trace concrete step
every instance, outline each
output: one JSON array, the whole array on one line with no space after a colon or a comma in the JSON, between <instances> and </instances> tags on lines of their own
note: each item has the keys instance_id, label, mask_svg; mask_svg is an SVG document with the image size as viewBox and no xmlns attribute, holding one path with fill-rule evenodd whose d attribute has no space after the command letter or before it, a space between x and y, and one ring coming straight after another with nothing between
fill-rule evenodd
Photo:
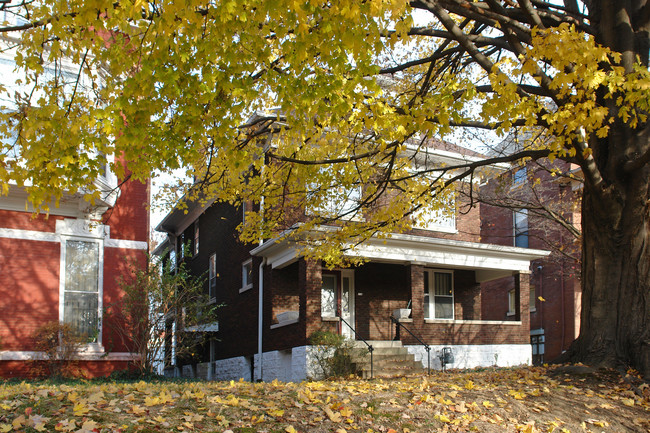
<instances>
[{"instance_id":1,"label":"concrete step","mask_svg":"<svg viewBox=\"0 0 650 433\"><path fill-rule=\"evenodd\" d=\"M401 341L391 340L370 340L366 342L374 347L374 349L381 348L386 348L403 347ZM366 344L362 341L354 341L353 345L356 347L367 348Z\"/></svg>"},{"instance_id":2,"label":"concrete step","mask_svg":"<svg viewBox=\"0 0 650 433\"><path fill-rule=\"evenodd\" d=\"M368 343L373 346L373 375L376 377L391 377L424 372L425 371L421 363L415 360L414 356L408 352L399 341L373 341ZM365 349L363 352L356 355L354 360L357 367L363 378L369 378L371 369L370 355ZM361 343L364 349L367 347ZM360 348L357 342L357 347Z\"/></svg>"}]
</instances>

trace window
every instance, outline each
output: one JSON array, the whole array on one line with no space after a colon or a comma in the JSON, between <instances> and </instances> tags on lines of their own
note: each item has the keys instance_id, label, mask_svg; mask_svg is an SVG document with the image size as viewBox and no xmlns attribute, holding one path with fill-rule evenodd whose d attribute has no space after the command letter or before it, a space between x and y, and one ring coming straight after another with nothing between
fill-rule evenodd
<instances>
[{"instance_id":1,"label":"window","mask_svg":"<svg viewBox=\"0 0 650 433\"><path fill-rule=\"evenodd\" d=\"M193 251L193 255L196 257L199 253L199 221L197 220L194 224L194 234Z\"/></svg>"},{"instance_id":2,"label":"window","mask_svg":"<svg viewBox=\"0 0 650 433\"><path fill-rule=\"evenodd\" d=\"M321 302L321 317L332 318L337 317L337 308L338 304L337 293L337 279L336 275L323 274L322 277Z\"/></svg>"},{"instance_id":3,"label":"window","mask_svg":"<svg viewBox=\"0 0 650 433\"><path fill-rule=\"evenodd\" d=\"M426 270L424 275L425 279L424 296L424 315L426 319L454 319L453 273L452 271L442 271Z\"/></svg>"},{"instance_id":4,"label":"window","mask_svg":"<svg viewBox=\"0 0 650 433\"><path fill-rule=\"evenodd\" d=\"M513 289L508 292L508 310L507 315L512 316L510 315L515 315L516 311L516 294L515 289Z\"/></svg>"},{"instance_id":5,"label":"window","mask_svg":"<svg viewBox=\"0 0 650 433\"><path fill-rule=\"evenodd\" d=\"M530 312L535 312L536 310L536 305L535 288L531 287L529 293L529 308Z\"/></svg>"},{"instance_id":6,"label":"window","mask_svg":"<svg viewBox=\"0 0 650 433\"><path fill-rule=\"evenodd\" d=\"M210 299L215 298L216 294L217 273L216 266L216 254L211 254L209 260L209 295Z\"/></svg>"},{"instance_id":7,"label":"window","mask_svg":"<svg viewBox=\"0 0 650 433\"><path fill-rule=\"evenodd\" d=\"M253 287L252 276L252 258L242 264L242 290L249 289Z\"/></svg>"},{"instance_id":8,"label":"window","mask_svg":"<svg viewBox=\"0 0 650 433\"><path fill-rule=\"evenodd\" d=\"M527 168L524 166L515 171L513 175L513 186L518 186L524 184L524 183L527 178Z\"/></svg>"},{"instance_id":9,"label":"window","mask_svg":"<svg viewBox=\"0 0 650 433\"><path fill-rule=\"evenodd\" d=\"M514 239L514 243L516 247L526 248L529 246L528 239L529 228L528 227L528 209L522 209L513 212Z\"/></svg>"},{"instance_id":10,"label":"window","mask_svg":"<svg viewBox=\"0 0 650 433\"><path fill-rule=\"evenodd\" d=\"M413 213L414 227L425 230L438 231L455 231L456 227L455 213L455 199L452 194L445 202L443 207L438 209L432 209L427 207L418 209L417 211Z\"/></svg>"},{"instance_id":11,"label":"window","mask_svg":"<svg viewBox=\"0 0 650 433\"><path fill-rule=\"evenodd\" d=\"M100 243L91 241L71 240L66 240L64 248L64 259L65 263L64 274L63 313L63 321L69 324L80 334L86 337L88 342L99 342L100 338L101 321L100 310L101 306L100 297Z\"/></svg>"},{"instance_id":12,"label":"window","mask_svg":"<svg viewBox=\"0 0 650 433\"><path fill-rule=\"evenodd\" d=\"M358 208L362 198L362 188L359 186L344 186L338 185L335 179L321 181L326 185L330 185L330 187L320 185L314 181L307 184L307 196L308 206L306 210L306 214L311 215L318 215L325 218L339 218L348 220L361 219ZM321 167L321 173L325 173L327 167ZM322 179L331 179L326 176Z\"/></svg>"}]
</instances>

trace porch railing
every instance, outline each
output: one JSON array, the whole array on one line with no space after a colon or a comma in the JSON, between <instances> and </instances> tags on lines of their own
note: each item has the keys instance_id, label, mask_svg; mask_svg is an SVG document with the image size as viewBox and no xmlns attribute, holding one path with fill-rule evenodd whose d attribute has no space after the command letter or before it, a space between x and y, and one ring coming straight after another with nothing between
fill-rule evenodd
<instances>
[{"instance_id":1,"label":"porch railing","mask_svg":"<svg viewBox=\"0 0 650 433\"><path fill-rule=\"evenodd\" d=\"M346 320L339 316L340 321L350 328L354 334L357 340L363 342L367 347L367 349L370 354L370 378L372 379L374 376L374 366L373 353L374 349L372 345L371 345L356 332L356 331Z\"/></svg>"},{"instance_id":2,"label":"porch railing","mask_svg":"<svg viewBox=\"0 0 650 433\"><path fill-rule=\"evenodd\" d=\"M422 345L423 345L427 353L427 374L430 374L430 355L431 347L423 341L397 319L391 315L390 319L397 325L397 331L399 332L400 327L407 331L410 335Z\"/></svg>"}]
</instances>

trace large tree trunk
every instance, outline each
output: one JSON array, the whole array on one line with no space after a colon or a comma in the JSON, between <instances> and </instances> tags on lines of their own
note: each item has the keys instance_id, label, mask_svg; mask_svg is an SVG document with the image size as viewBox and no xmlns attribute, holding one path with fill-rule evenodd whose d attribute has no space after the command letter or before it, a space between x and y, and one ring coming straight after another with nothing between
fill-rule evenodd
<instances>
[{"instance_id":1,"label":"large tree trunk","mask_svg":"<svg viewBox=\"0 0 650 433\"><path fill-rule=\"evenodd\" d=\"M650 239L648 203L649 197L647 169L645 179L637 178L631 179L623 201L615 204L613 200L605 207L601 194L596 194L587 187L584 192L582 213L583 217L582 306L580 335L570 350L570 358L593 365L615 367L632 366L650 377Z\"/></svg>"},{"instance_id":2,"label":"large tree trunk","mask_svg":"<svg viewBox=\"0 0 650 433\"><path fill-rule=\"evenodd\" d=\"M650 379L650 168L647 162L630 165L632 161L643 161L650 142L650 127L647 122L633 129L616 115L618 108L613 98L606 99L599 95L600 104L608 107L613 122L607 138L592 137L589 142L597 170L590 169L587 164L582 164L585 177L582 211L583 246L582 251L582 306L580 335L569 351L570 358L591 364L614 367L635 367ZM643 65L648 66L648 14L645 0L593 0L588 2L591 23L597 30L596 40L601 44L623 54L621 62L627 73L631 72L638 57ZM592 176L596 170L599 176Z\"/></svg>"}]
</instances>

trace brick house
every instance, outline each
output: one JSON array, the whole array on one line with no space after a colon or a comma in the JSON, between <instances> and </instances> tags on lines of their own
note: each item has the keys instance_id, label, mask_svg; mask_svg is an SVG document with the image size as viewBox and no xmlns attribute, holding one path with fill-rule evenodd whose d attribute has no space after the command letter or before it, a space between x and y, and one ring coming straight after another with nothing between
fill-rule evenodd
<instances>
[{"instance_id":1,"label":"brick house","mask_svg":"<svg viewBox=\"0 0 650 433\"><path fill-rule=\"evenodd\" d=\"M560 161L549 162L544 160L539 163L530 163L523 167L516 167L482 187L481 193L486 201L497 205L481 203L481 242L550 250L550 255L533 261L529 299L530 323L530 336L533 349L533 361L537 364L552 361L565 351L579 334L581 297L579 232L572 233L571 228L580 229L580 187L579 174L570 164ZM483 316L491 320L514 320L514 286L510 280L495 280L484 284L485 290L494 294L482 304ZM547 218L548 209L561 218L566 227ZM572 174L572 178L550 174L553 168L560 173Z\"/></svg>"},{"instance_id":2,"label":"brick house","mask_svg":"<svg viewBox=\"0 0 650 433\"><path fill-rule=\"evenodd\" d=\"M107 170L106 175L95 180L105 194L92 208L80 194L63 198L58 207L52 206L49 215L35 214L25 209L26 193L21 187L11 186L7 195L0 198L0 377L30 376L34 360L43 359L43 353L34 351L33 333L42 325L49 322L68 322L81 333L88 336L88 342L76 356L78 366L87 377L105 375L115 370L125 369L133 358L102 317L104 307L120 298L119 278L126 273L130 264L135 263L145 266L149 227L149 184L128 180L118 187L118 180Z\"/></svg>"},{"instance_id":3,"label":"brick house","mask_svg":"<svg viewBox=\"0 0 650 433\"><path fill-rule=\"evenodd\" d=\"M218 311L219 325L212 327L209 343L202 348L202 361L195 370L202 377L224 379L270 380L275 379L296 381L315 376L309 337L316 330L328 330L375 345L397 339L397 328L391 319L395 309L410 309L410 315L399 320L403 326L432 348L430 359L422 344L405 331L399 333L399 343L421 364L441 368L438 356L444 347L451 348L455 361L448 366L462 368L482 366L527 364L531 362L529 297L530 261L548 255L547 251L481 242L479 207L462 214L457 211L464 199L459 195L446 216L432 220L431 224L385 239L370 239L348 254L364 258L364 264L352 268L327 270L320 262L304 258L295 244L283 238L267 239L255 246L239 243L236 229L244 216L243 209L221 203L188 203L187 209L174 209L156 228L167 235L167 240L156 250L160 254L169 247L175 260L184 260L193 275L207 274L206 289L215 302L225 305ZM510 319L488 320L482 304L493 295L484 289L484 282L506 278L515 288L516 312ZM449 165L469 157L446 150L428 149L428 161ZM192 370L178 361L174 374L186 374ZM189 244L192 257L182 257L182 244ZM334 228L320 227L324 232Z\"/></svg>"}]
</instances>

